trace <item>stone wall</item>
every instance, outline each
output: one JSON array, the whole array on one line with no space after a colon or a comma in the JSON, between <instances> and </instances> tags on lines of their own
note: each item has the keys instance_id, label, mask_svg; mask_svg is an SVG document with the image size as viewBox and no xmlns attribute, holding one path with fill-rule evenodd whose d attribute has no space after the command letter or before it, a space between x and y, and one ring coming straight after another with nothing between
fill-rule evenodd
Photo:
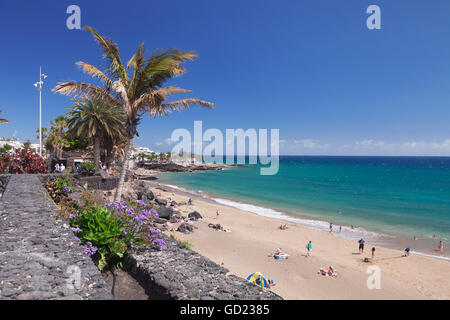
<instances>
[{"instance_id":1,"label":"stone wall","mask_svg":"<svg viewBox=\"0 0 450 320\"><path fill-rule=\"evenodd\" d=\"M74 235L66 222L56 219L57 208L53 204L46 196L46 192L37 175L22 174L10 176L9 182L0 203L0 300L9 299L21 299L26 300L41 299L113 299L109 287L104 281L100 272L89 257L84 254L83 250L74 239Z\"/></svg>"},{"instance_id":2,"label":"stone wall","mask_svg":"<svg viewBox=\"0 0 450 320\"><path fill-rule=\"evenodd\" d=\"M276 296L269 292L264 292L258 287L241 278L234 275L223 267L193 251L184 247L176 241L164 235L164 241L168 244L161 251L147 248L139 248L132 251L129 255L126 262L129 272L136 278L147 291L151 299L188 300L278 300Z\"/></svg>"}]
</instances>

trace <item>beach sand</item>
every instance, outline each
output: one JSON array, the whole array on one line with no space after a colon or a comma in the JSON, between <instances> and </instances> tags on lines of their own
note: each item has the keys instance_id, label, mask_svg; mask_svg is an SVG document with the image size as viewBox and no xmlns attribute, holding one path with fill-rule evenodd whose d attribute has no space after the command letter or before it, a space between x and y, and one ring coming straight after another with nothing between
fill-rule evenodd
<instances>
[{"instance_id":1,"label":"beach sand","mask_svg":"<svg viewBox=\"0 0 450 320\"><path fill-rule=\"evenodd\" d=\"M408 257L403 257L403 249L398 250L376 247L375 259L368 263L363 261L365 257L371 257L372 244L366 241L364 254L358 254L358 243L340 237L336 234L288 223L288 229L280 231L279 226L286 222L204 200L195 199L192 205L179 205L180 212L185 216L195 210L205 218L191 223L198 228L191 235L178 232L167 232L168 236L173 233L178 240L187 241L192 244L191 249L225 267L238 276L245 278L250 274L257 271L275 280L276 284L272 290L286 299L450 299L450 263L444 260L412 254ZM156 181L152 190L157 197L174 200L178 203L187 203L189 196L182 192L160 185L168 191L160 190ZM338 277L321 276L317 273L321 267L327 269L331 264L336 270ZM280 247L283 252L289 254L289 259L277 260L268 256ZM208 227L208 223L219 224L232 232L220 232ZM380 289L373 288L377 284L373 279L375 267L379 268ZM305 247L308 241L312 241L311 255L307 258ZM370 276L371 282L373 290L369 289L367 283ZM180 223L171 224L176 229ZM215 215L218 209L220 216Z\"/></svg>"}]
</instances>

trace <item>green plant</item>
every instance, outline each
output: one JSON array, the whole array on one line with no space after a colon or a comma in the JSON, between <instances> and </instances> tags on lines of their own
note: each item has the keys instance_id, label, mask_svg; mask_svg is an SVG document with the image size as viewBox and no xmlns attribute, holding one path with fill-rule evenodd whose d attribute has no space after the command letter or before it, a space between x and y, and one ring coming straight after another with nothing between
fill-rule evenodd
<instances>
[{"instance_id":1,"label":"green plant","mask_svg":"<svg viewBox=\"0 0 450 320\"><path fill-rule=\"evenodd\" d=\"M68 177L62 175L58 175L54 182L54 187L55 191L59 192L66 191L66 193L69 189L67 188L73 188L73 184L71 179Z\"/></svg>"},{"instance_id":2,"label":"green plant","mask_svg":"<svg viewBox=\"0 0 450 320\"><path fill-rule=\"evenodd\" d=\"M188 249L190 249L193 245L188 241L180 241L180 244L184 247Z\"/></svg>"},{"instance_id":3,"label":"green plant","mask_svg":"<svg viewBox=\"0 0 450 320\"><path fill-rule=\"evenodd\" d=\"M10 144L6 144L1 147L0 148L0 153L3 153L8 151L12 149L12 146L8 145Z\"/></svg>"},{"instance_id":4,"label":"green plant","mask_svg":"<svg viewBox=\"0 0 450 320\"><path fill-rule=\"evenodd\" d=\"M131 242L131 237L127 235L124 227L120 219L116 216L104 206L100 207L94 207L88 208L79 212L77 217L71 219L72 230L77 233L77 238L83 246L85 253L92 257L94 262L100 270L110 267L122 267L122 259L127 252Z\"/></svg>"},{"instance_id":5,"label":"green plant","mask_svg":"<svg viewBox=\"0 0 450 320\"><path fill-rule=\"evenodd\" d=\"M82 171L85 171L90 173L95 171L95 164L92 162L81 162L79 166Z\"/></svg>"}]
</instances>

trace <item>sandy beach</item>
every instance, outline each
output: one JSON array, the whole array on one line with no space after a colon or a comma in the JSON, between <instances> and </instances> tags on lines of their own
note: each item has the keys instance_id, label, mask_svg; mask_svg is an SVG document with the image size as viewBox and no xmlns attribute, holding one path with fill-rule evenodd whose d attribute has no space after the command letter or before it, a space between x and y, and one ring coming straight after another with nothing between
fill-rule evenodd
<instances>
[{"instance_id":1,"label":"sandy beach","mask_svg":"<svg viewBox=\"0 0 450 320\"><path fill-rule=\"evenodd\" d=\"M272 290L286 299L450 299L450 263L444 260L412 254L405 258L403 250L395 250L376 246L375 257L372 262L364 262L365 257L370 258L373 245L366 241L364 253L358 254L358 243L340 237L336 234L288 223L286 231L279 228L286 221L260 216L256 214L197 198L193 201L192 205L186 204L190 196L179 190L160 185L156 181L151 183L151 189L157 197L177 201L180 214L185 216L196 209L205 219L191 222L197 229L191 234L167 231L167 235L174 234L180 241L187 241L192 245L191 249L222 265L238 276L245 278L250 274L257 271L275 280L276 284ZM321 276L317 273L321 267L327 269L331 264L336 270L338 277ZM275 260L271 255L277 248L281 248L283 253L289 254L288 259ZM210 223L219 224L232 232L221 232L209 227ZM379 270L380 289L373 288L377 284L373 280L375 267ZM308 241L312 242L311 256L307 257L305 248ZM367 283L370 276L372 281L372 289L369 289ZM180 223L176 223L171 225L175 231Z\"/></svg>"}]
</instances>

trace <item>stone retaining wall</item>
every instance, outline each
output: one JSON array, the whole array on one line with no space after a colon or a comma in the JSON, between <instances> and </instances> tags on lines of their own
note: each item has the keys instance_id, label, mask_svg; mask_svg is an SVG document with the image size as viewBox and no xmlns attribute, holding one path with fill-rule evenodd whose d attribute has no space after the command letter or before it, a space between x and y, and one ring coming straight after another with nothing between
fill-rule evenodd
<instances>
[{"instance_id":1,"label":"stone retaining wall","mask_svg":"<svg viewBox=\"0 0 450 320\"><path fill-rule=\"evenodd\" d=\"M90 299L113 299L109 287L104 281L100 272L89 257L85 255L82 249L74 239L74 235L67 223L56 219L57 210L53 203L46 197L46 192L37 175L20 174L22 175L11 175L6 189L0 202L0 299Z\"/></svg>"},{"instance_id":2,"label":"stone retaining wall","mask_svg":"<svg viewBox=\"0 0 450 320\"><path fill-rule=\"evenodd\" d=\"M143 248L136 249L127 256L127 267L130 273L136 278L147 291L151 299L188 300L277 300L278 298L269 292L264 292L258 287L241 278L234 275L223 267L193 251L185 248L176 241L164 235L164 241L168 244L160 251L155 249Z\"/></svg>"}]
</instances>

